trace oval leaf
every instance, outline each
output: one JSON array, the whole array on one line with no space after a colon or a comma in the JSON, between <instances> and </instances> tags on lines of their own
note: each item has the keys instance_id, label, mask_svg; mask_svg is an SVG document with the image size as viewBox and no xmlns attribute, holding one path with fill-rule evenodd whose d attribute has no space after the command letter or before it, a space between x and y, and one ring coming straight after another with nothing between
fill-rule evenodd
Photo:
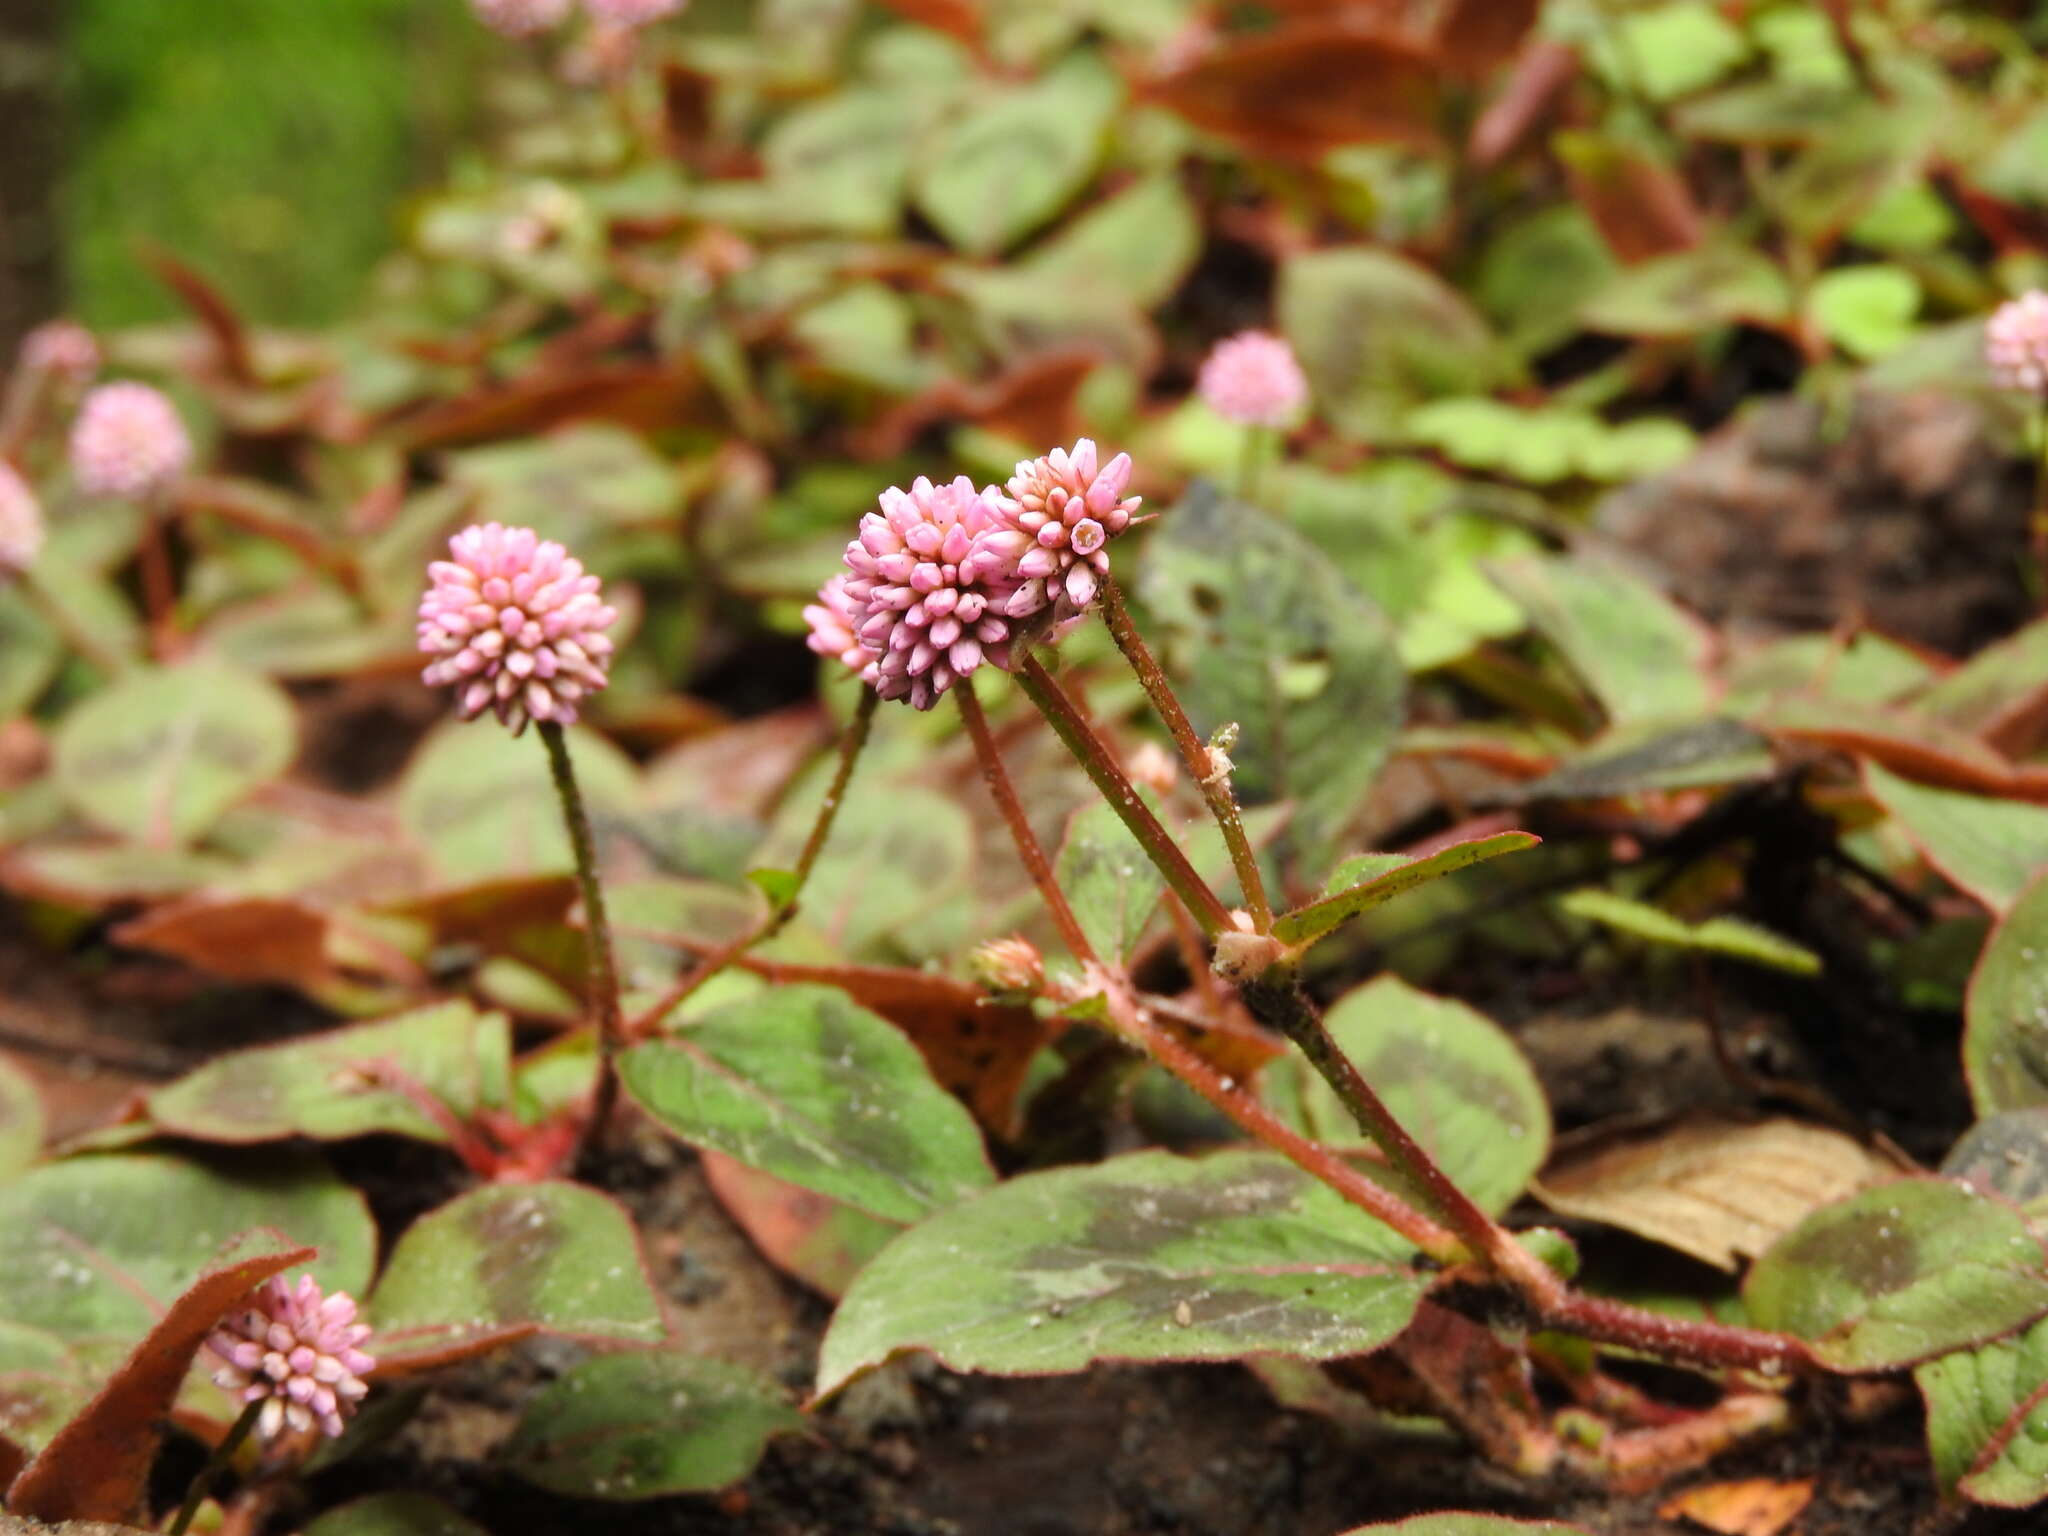
<instances>
[{"instance_id":1,"label":"oval leaf","mask_svg":"<svg viewBox=\"0 0 2048 1536\"><path fill-rule=\"evenodd\" d=\"M900 1353L926 1349L953 1369L1018 1374L1080 1371L1098 1360L1224 1360L1262 1352L1318 1360L1370 1352L1404 1329L1428 1288L1402 1240L1284 1160L1263 1152L1229 1151L1194 1161L1156 1151L1020 1177L914 1227L868 1264L844 1298L822 1346L818 1385L825 1394Z\"/></svg>"},{"instance_id":2,"label":"oval leaf","mask_svg":"<svg viewBox=\"0 0 2048 1536\"><path fill-rule=\"evenodd\" d=\"M2027 889L1992 934L1973 972L1965 1004L1964 1068L1978 1116L2048 1104L2048 962L2048 876Z\"/></svg>"},{"instance_id":3,"label":"oval leaf","mask_svg":"<svg viewBox=\"0 0 2048 1536\"><path fill-rule=\"evenodd\" d=\"M60 791L85 819L136 842L164 848L189 844L252 790L283 771L296 751L295 717L289 697L266 679L216 662L197 661L168 668L142 668L93 696L64 717L55 738L55 774Z\"/></svg>"},{"instance_id":4,"label":"oval leaf","mask_svg":"<svg viewBox=\"0 0 2048 1536\"><path fill-rule=\"evenodd\" d=\"M421 1218L401 1237L370 1301L366 1319L374 1326L379 1365L421 1362L466 1348L479 1338L536 1331L585 1339L655 1344L665 1336L664 1324L635 1229L625 1212L609 1198L569 1182L479 1187Z\"/></svg>"},{"instance_id":5,"label":"oval leaf","mask_svg":"<svg viewBox=\"0 0 2048 1536\"><path fill-rule=\"evenodd\" d=\"M885 1219L912 1222L989 1184L994 1176L968 1110L938 1086L920 1054L898 1030L833 987L796 985L778 987L711 1012L674 1035L635 1046L620 1059L621 1081L636 1101L676 1136Z\"/></svg>"},{"instance_id":6,"label":"oval leaf","mask_svg":"<svg viewBox=\"0 0 2048 1536\"><path fill-rule=\"evenodd\" d=\"M775 1384L755 1370L732 1363L665 1352L604 1355L584 1361L534 1395L502 1455L518 1477L556 1493L617 1501L719 1489L749 1475L773 1436L803 1431L805 1421Z\"/></svg>"},{"instance_id":7,"label":"oval leaf","mask_svg":"<svg viewBox=\"0 0 2048 1536\"><path fill-rule=\"evenodd\" d=\"M2007 911L2048 862L2048 807L1921 784L1893 773L1875 761L1864 762L1864 779L1871 796L1939 872L1995 912Z\"/></svg>"},{"instance_id":8,"label":"oval leaf","mask_svg":"<svg viewBox=\"0 0 2048 1536\"><path fill-rule=\"evenodd\" d=\"M1955 1352L1919 1367L1914 1376L1927 1404L1929 1445L1939 1483L1944 1490L1958 1489L1981 1503L2022 1508L2048 1499L2048 1373L2048 1321L2015 1337L1972 1350Z\"/></svg>"},{"instance_id":9,"label":"oval leaf","mask_svg":"<svg viewBox=\"0 0 2048 1536\"><path fill-rule=\"evenodd\" d=\"M1815 1213L1772 1247L1753 1268L1742 1291L1755 1325L1813 1341L1816 1358L1839 1371L1874 1371L1912 1364L2012 1332L2048 1312L2048 1259L2017 1211L1961 1185L1937 1179L1913 1179L1873 1188Z\"/></svg>"},{"instance_id":10,"label":"oval leaf","mask_svg":"<svg viewBox=\"0 0 2048 1536\"><path fill-rule=\"evenodd\" d=\"M361 1498L324 1513L304 1527L304 1536L488 1536L486 1530L431 1496L410 1492L387 1492Z\"/></svg>"}]
</instances>

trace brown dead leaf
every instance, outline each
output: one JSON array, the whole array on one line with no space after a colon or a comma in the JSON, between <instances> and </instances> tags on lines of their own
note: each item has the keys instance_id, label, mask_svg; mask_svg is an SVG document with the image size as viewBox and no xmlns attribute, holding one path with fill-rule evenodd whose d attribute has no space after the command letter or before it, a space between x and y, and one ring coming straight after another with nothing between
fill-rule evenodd
<instances>
[{"instance_id":1,"label":"brown dead leaf","mask_svg":"<svg viewBox=\"0 0 2048 1536\"><path fill-rule=\"evenodd\" d=\"M119 944L168 956L224 980L252 984L275 983L302 989L317 989L332 980L334 974L327 956L328 920L325 914L299 901L281 898L218 899L201 896L166 904L114 928L110 936Z\"/></svg>"},{"instance_id":2,"label":"brown dead leaf","mask_svg":"<svg viewBox=\"0 0 2048 1536\"><path fill-rule=\"evenodd\" d=\"M1068 441L1075 433L1076 394L1091 372L1106 359L1102 350L1092 347L1071 347L1044 352L1012 364L984 385L948 379L889 410L859 434L853 446L862 458L890 458L904 451L914 438L936 422L966 420L1027 443Z\"/></svg>"},{"instance_id":3,"label":"brown dead leaf","mask_svg":"<svg viewBox=\"0 0 2048 1536\"><path fill-rule=\"evenodd\" d=\"M1485 74L1514 56L1520 50L1542 9L1542 0L1450 0L1438 21L1436 38L1439 49L1451 67L1469 74Z\"/></svg>"},{"instance_id":4,"label":"brown dead leaf","mask_svg":"<svg viewBox=\"0 0 2048 1536\"><path fill-rule=\"evenodd\" d=\"M193 1360L208 1334L262 1281L315 1257L315 1249L294 1247L278 1233L262 1231L237 1240L242 1257L231 1256L202 1274L172 1305L99 1392L23 1469L6 1491L11 1512L50 1523L71 1520L131 1521L140 1515L163 1424ZM246 1244L252 1238L264 1246L253 1255Z\"/></svg>"},{"instance_id":5,"label":"brown dead leaf","mask_svg":"<svg viewBox=\"0 0 2048 1536\"><path fill-rule=\"evenodd\" d=\"M1315 161L1331 149L1353 143L1384 141L1427 145L1437 141L1440 129L1440 67L1434 53L1424 45L1395 33L1364 28L1341 20L1301 22L1225 45L1163 75L1137 83L1138 94L1203 129L1230 139L1253 153L1300 161Z\"/></svg>"},{"instance_id":6,"label":"brown dead leaf","mask_svg":"<svg viewBox=\"0 0 2048 1536\"><path fill-rule=\"evenodd\" d=\"M1688 1521L1720 1536L1777 1536L1791 1526L1814 1497L1815 1485L1812 1478L1793 1480L1756 1479L1700 1485L1669 1500L1659 1510L1660 1519Z\"/></svg>"},{"instance_id":7,"label":"brown dead leaf","mask_svg":"<svg viewBox=\"0 0 2048 1536\"><path fill-rule=\"evenodd\" d=\"M540 370L514 382L428 407L395 427L395 437L402 446L413 451L452 447L540 433L570 422L595 420L613 422L641 431L665 430L700 419L709 396L695 368L672 361L660 363L601 364L570 370Z\"/></svg>"},{"instance_id":8,"label":"brown dead leaf","mask_svg":"<svg viewBox=\"0 0 2048 1536\"><path fill-rule=\"evenodd\" d=\"M444 944L473 944L495 951L511 943L516 936L534 928L558 926L565 923L577 892L575 877L566 875L513 876L417 897L382 908L387 914L427 924L436 942Z\"/></svg>"},{"instance_id":9,"label":"brown dead leaf","mask_svg":"<svg viewBox=\"0 0 2048 1536\"><path fill-rule=\"evenodd\" d=\"M1661 1243L1732 1273L1742 1258L1757 1256L1814 1209L1910 1171L1899 1159L1873 1151L1838 1131L1782 1117L1747 1123L1722 1115L1701 1112L1651 1129L1638 1125L1595 1127L1565 1139L1534 1190L1540 1200L1561 1214L1605 1223Z\"/></svg>"}]
</instances>

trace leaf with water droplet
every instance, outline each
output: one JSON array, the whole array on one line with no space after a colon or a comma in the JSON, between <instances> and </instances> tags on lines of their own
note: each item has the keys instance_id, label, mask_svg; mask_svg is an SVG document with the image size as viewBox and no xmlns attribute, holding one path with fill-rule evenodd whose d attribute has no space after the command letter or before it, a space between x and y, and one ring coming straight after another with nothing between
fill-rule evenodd
<instances>
[{"instance_id":1,"label":"leaf with water droplet","mask_svg":"<svg viewBox=\"0 0 2048 1536\"><path fill-rule=\"evenodd\" d=\"M1982 1503L2021 1508L2048 1499L2048 1322L2041 1322L2019 1335L1973 1350L1959 1351L1918 1367L1914 1377L1927 1403L1927 1435L1938 1480L1943 1490L1957 1490Z\"/></svg>"}]
</instances>

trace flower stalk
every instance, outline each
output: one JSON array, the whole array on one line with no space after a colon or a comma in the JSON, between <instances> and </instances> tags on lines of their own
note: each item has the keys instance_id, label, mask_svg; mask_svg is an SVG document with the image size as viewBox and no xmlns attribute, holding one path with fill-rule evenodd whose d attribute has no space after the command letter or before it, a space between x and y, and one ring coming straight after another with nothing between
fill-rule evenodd
<instances>
[{"instance_id":1,"label":"flower stalk","mask_svg":"<svg viewBox=\"0 0 2048 1536\"><path fill-rule=\"evenodd\" d=\"M594 1021L599 1051L598 1078L582 1150L585 1158L601 1144L618 1096L616 1059L625 1037L614 949L590 823L562 725L549 719L537 724L573 851L584 916L587 967L586 1006Z\"/></svg>"},{"instance_id":2,"label":"flower stalk","mask_svg":"<svg viewBox=\"0 0 2048 1536\"><path fill-rule=\"evenodd\" d=\"M247 1404L190 1484L185 1498L167 1529L167 1536L185 1536L198 1512L215 1485L253 1431L265 1404L259 1400Z\"/></svg>"}]
</instances>

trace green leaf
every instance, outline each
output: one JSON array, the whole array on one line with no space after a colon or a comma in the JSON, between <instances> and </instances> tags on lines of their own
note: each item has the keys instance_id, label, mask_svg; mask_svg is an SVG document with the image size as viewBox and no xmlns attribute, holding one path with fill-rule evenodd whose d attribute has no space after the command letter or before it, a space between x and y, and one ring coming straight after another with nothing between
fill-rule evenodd
<instances>
[{"instance_id":1,"label":"green leaf","mask_svg":"<svg viewBox=\"0 0 2048 1536\"><path fill-rule=\"evenodd\" d=\"M325 1512L304 1527L303 1536L490 1536L486 1529L467 1519L439 1500L425 1494L413 1492L385 1492L364 1497Z\"/></svg>"},{"instance_id":2,"label":"green leaf","mask_svg":"<svg viewBox=\"0 0 2048 1536\"><path fill-rule=\"evenodd\" d=\"M1933 680L1911 701L1917 710L1945 724L1975 735L1986 735L2015 714L2023 714L2041 698L2048 678L2048 620L2036 620L1993 644L1983 647L1954 669Z\"/></svg>"},{"instance_id":3,"label":"green leaf","mask_svg":"<svg viewBox=\"0 0 2048 1536\"><path fill-rule=\"evenodd\" d=\"M2026 1507L2048 1499L2048 1381L2048 1322L2041 1322L2020 1335L1973 1350L1958 1351L1918 1367L1914 1376L1927 1404L1927 1434L1938 1482L1945 1492L1958 1490L1977 1502L2013 1508Z\"/></svg>"},{"instance_id":4,"label":"green leaf","mask_svg":"<svg viewBox=\"0 0 2048 1536\"><path fill-rule=\"evenodd\" d=\"M1343 1053L1457 1185L1488 1211L1503 1211L1526 1187L1546 1157L1551 1128L1548 1104L1530 1066L1511 1039L1490 1020L1463 1004L1422 993L1395 977L1382 977L1343 996L1328 1012L1324 1023ZM1299 1056L1289 1056L1268 1069L1267 1088L1303 1131L1328 1145L1349 1147L1371 1143L1322 1078Z\"/></svg>"},{"instance_id":5,"label":"green leaf","mask_svg":"<svg viewBox=\"0 0 2048 1536\"><path fill-rule=\"evenodd\" d=\"M1589 1536L1584 1527L1549 1521L1522 1521L1494 1515L1455 1513L1441 1513L1419 1516L1393 1523L1354 1528L1340 1536Z\"/></svg>"},{"instance_id":6,"label":"green leaf","mask_svg":"<svg viewBox=\"0 0 2048 1536\"><path fill-rule=\"evenodd\" d=\"M2028 887L1993 932L1974 970L1966 999L1963 1065L1978 1115L2048 1104L2048 962L2048 875Z\"/></svg>"},{"instance_id":7,"label":"green leaf","mask_svg":"<svg viewBox=\"0 0 2048 1536\"><path fill-rule=\"evenodd\" d=\"M1332 878L1329 892L1324 898L1280 917L1274 924L1273 935L1291 946L1314 942L1354 916L1437 879L1483 861L1536 846L1541 840L1525 832L1510 832L1454 844L1422 858L1404 858L1398 855L1366 854L1345 861Z\"/></svg>"},{"instance_id":8,"label":"green leaf","mask_svg":"<svg viewBox=\"0 0 2048 1536\"><path fill-rule=\"evenodd\" d=\"M1871 795L1940 872L1996 912L2010 910L2039 871L2048 864L2048 809L2022 801L1983 796L1920 784L1894 774L1873 760L1865 759L1864 778Z\"/></svg>"},{"instance_id":9,"label":"green leaf","mask_svg":"<svg viewBox=\"0 0 2048 1536\"><path fill-rule=\"evenodd\" d=\"M549 1491L576 1497L629 1500L720 1489L750 1474L773 1436L803 1431L805 1421L775 1384L755 1370L735 1364L662 1351L604 1355L584 1361L530 1397L518 1428L499 1453L517 1476Z\"/></svg>"},{"instance_id":10,"label":"green leaf","mask_svg":"<svg viewBox=\"0 0 2048 1536\"><path fill-rule=\"evenodd\" d=\"M380 1073L394 1068L465 1121L484 1107L504 1108L508 1097L510 1033L502 1014L480 1014L466 1001L454 1001L368 1024L332 1030L302 1039L224 1054L148 1097L149 1115L166 1130L204 1140L235 1143L279 1140L296 1135L329 1141L382 1132L445 1143L446 1131Z\"/></svg>"},{"instance_id":11,"label":"green leaf","mask_svg":"<svg viewBox=\"0 0 2048 1536\"><path fill-rule=\"evenodd\" d=\"M1751 51L1746 37L1704 0L1678 0L1613 18L1612 24L1595 35L1591 55L1594 66L1615 89L1666 103L1712 84L1741 63Z\"/></svg>"},{"instance_id":12,"label":"green leaf","mask_svg":"<svg viewBox=\"0 0 2048 1536\"><path fill-rule=\"evenodd\" d=\"M1439 396L1484 394L1510 377L1498 346L1485 323L1460 294L1427 269L1386 251L1348 245L1291 256L1281 271L1277 304L1280 328L1300 358L1311 381L1319 408L1343 433L1368 441L1393 440L1412 407Z\"/></svg>"},{"instance_id":13,"label":"green leaf","mask_svg":"<svg viewBox=\"0 0 2048 1536\"><path fill-rule=\"evenodd\" d=\"M1533 624L1557 647L1616 722L1692 716L1706 712L1713 699L1704 667L1705 632L1694 619L1633 573L1609 561L1586 556L1559 558L1530 555L1488 565L1488 575L1530 614Z\"/></svg>"},{"instance_id":14,"label":"green leaf","mask_svg":"<svg viewBox=\"0 0 2048 1536\"><path fill-rule=\"evenodd\" d=\"M427 851L436 873L450 884L471 884L501 877L571 871L575 863L540 740L514 737L491 722L450 721L433 731L409 764L398 791L397 810L402 827ZM581 791L593 818L630 808L637 790L637 774L630 760L602 735L575 726L567 733Z\"/></svg>"},{"instance_id":15,"label":"green leaf","mask_svg":"<svg viewBox=\"0 0 2048 1536\"><path fill-rule=\"evenodd\" d=\"M781 986L710 1012L673 1035L636 1045L620 1059L621 1078L630 1095L676 1136L889 1220L913 1221L989 1184L994 1178L970 1113L933 1080L921 1054L899 1030L832 987Z\"/></svg>"},{"instance_id":16,"label":"green leaf","mask_svg":"<svg viewBox=\"0 0 2048 1536\"><path fill-rule=\"evenodd\" d=\"M574 1183L553 1182L479 1187L418 1219L400 1238L370 1300L366 1320L374 1326L380 1360L431 1359L481 1337L519 1331L537 1331L588 1340L651 1344L663 1340L665 1326L635 1228L623 1209L608 1197Z\"/></svg>"},{"instance_id":17,"label":"green leaf","mask_svg":"<svg viewBox=\"0 0 2048 1536\"><path fill-rule=\"evenodd\" d=\"M1406 678L1384 615L1288 528L1198 482L1154 537L1141 578L1143 597L1168 628L1184 680L1186 706L1201 731L1236 722L1242 733L1233 753L1237 791L1249 802L1288 799L1297 807L1288 835L1304 848L1319 848L1338 836L1377 776L1400 728Z\"/></svg>"},{"instance_id":18,"label":"green leaf","mask_svg":"<svg viewBox=\"0 0 2048 1536\"><path fill-rule=\"evenodd\" d=\"M1031 85L991 93L942 134L934 152L915 175L915 195L918 206L954 247L974 256L994 256L1058 214L1085 187L1101 154L1109 121L1123 94L1116 77L1089 55L1076 55Z\"/></svg>"},{"instance_id":19,"label":"green leaf","mask_svg":"<svg viewBox=\"0 0 2048 1536\"><path fill-rule=\"evenodd\" d=\"M292 1241L320 1249L315 1270L324 1289L361 1292L368 1284L376 1246L375 1230L365 1202L314 1154L278 1147L257 1158L142 1153L78 1157L41 1165L0 1188L0 1318L63 1343L117 1356L135 1343L216 1258L227 1240L256 1228L275 1228Z\"/></svg>"},{"instance_id":20,"label":"green leaf","mask_svg":"<svg viewBox=\"0 0 2048 1536\"><path fill-rule=\"evenodd\" d=\"M41 1095L34 1081L4 1056L0 1056L0 1180L7 1179L33 1164L40 1157L47 1130L47 1118Z\"/></svg>"},{"instance_id":21,"label":"green leaf","mask_svg":"<svg viewBox=\"0 0 2048 1536\"><path fill-rule=\"evenodd\" d=\"M1886 265L1861 265L1834 269L1818 277L1809 292L1808 301L1814 321L1831 341L1859 362L1873 360L1895 351L1912 338L1923 295L1919 281L1905 268Z\"/></svg>"},{"instance_id":22,"label":"green leaf","mask_svg":"<svg viewBox=\"0 0 2048 1536\"><path fill-rule=\"evenodd\" d=\"M1025 268L1073 283L1109 285L1141 308L1152 309L1165 301L1179 288L1199 253L1203 237L1199 220L1178 176L1161 174L1145 178L1083 214L1031 252L1022 264Z\"/></svg>"},{"instance_id":23,"label":"green leaf","mask_svg":"<svg viewBox=\"0 0 2048 1536\"><path fill-rule=\"evenodd\" d=\"M681 479L675 466L632 432L614 425L587 422L542 435L453 453L448 457L448 479L475 497L476 516L533 528L576 549L585 549L610 527L678 518L684 498Z\"/></svg>"},{"instance_id":24,"label":"green leaf","mask_svg":"<svg viewBox=\"0 0 2048 1536\"><path fill-rule=\"evenodd\" d=\"M1778 327L1791 319L1793 295L1784 275L1769 258L1743 245L1722 241L1654 258L1625 269L1580 309L1579 319L1588 328L1623 336L1688 339L1714 328L1739 322Z\"/></svg>"},{"instance_id":25,"label":"green leaf","mask_svg":"<svg viewBox=\"0 0 2048 1536\"><path fill-rule=\"evenodd\" d=\"M1505 328L1510 343L1526 356L1538 355L1567 339L1575 328L1578 309L1608 283L1619 267L1589 216L1575 204L1561 204L1544 209L1506 227L1487 247L1474 284L1474 294L1495 322Z\"/></svg>"},{"instance_id":26,"label":"green leaf","mask_svg":"<svg viewBox=\"0 0 2048 1536\"><path fill-rule=\"evenodd\" d=\"M1931 1178L1903 1180L1870 1189L1817 1211L1779 1241L1751 1268L1742 1295L1756 1326L1808 1339L1822 1363L1842 1371L1877 1371L1913 1364L2015 1331L2048 1311L2048 1259L2018 1211L1956 1183Z\"/></svg>"},{"instance_id":27,"label":"green leaf","mask_svg":"<svg viewBox=\"0 0 2048 1536\"><path fill-rule=\"evenodd\" d=\"M0 588L0 720L7 720L28 710L50 685L63 662L66 646L56 630L42 617L16 587Z\"/></svg>"},{"instance_id":28,"label":"green leaf","mask_svg":"<svg viewBox=\"0 0 2048 1536\"><path fill-rule=\"evenodd\" d=\"M1983 1116L1954 1143L1939 1168L1943 1176L1975 1185L2023 1208L2033 1218L2048 1213L2048 1104L2036 1104L2023 1108L1997 1111Z\"/></svg>"},{"instance_id":29,"label":"green leaf","mask_svg":"<svg viewBox=\"0 0 2048 1536\"><path fill-rule=\"evenodd\" d=\"M1673 728L1651 720L1640 727L1611 730L1599 742L1519 791L1524 801L1603 799L1652 791L1701 787L1715 788L1767 778L1775 772L1776 762L1768 738L1736 721L1718 717Z\"/></svg>"},{"instance_id":30,"label":"green leaf","mask_svg":"<svg viewBox=\"0 0 2048 1536\"><path fill-rule=\"evenodd\" d=\"M1027 1374L1081 1371L1098 1360L1227 1360L1262 1352L1318 1361L1371 1351L1403 1330L1429 1286L1400 1238L1273 1153L1232 1150L1194 1161L1151 1150L1098 1164L1023 1175L922 1223L894 1242L862 1270L835 1314L822 1347L817 1387L825 1394L900 1353L924 1349L955 1370Z\"/></svg>"},{"instance_id":31,"label":"green leaf","mask_svg":"<svg viewBox=\"0 0 2048 1536\"><path fill-rule=\"evenodd\" d=\"M1697 951L1722 954L1793 974L1816 975L1822 970L1821 958L1810 950L1738 917L1722 916L1691 924L1657 907L1600 888L1590 887L1564 894L1557 904L1570 915L1597 922L1653 943Z\"/></svg>"},{"instance_id":32,"label":"green leaf","mask_svg":"<svg viewBox=\"0 0 2048 1536\"><path fill-rule=\"evenodd\" d=\"M1106 958L1119 962L1133 950L1158 905L1165 880L1110 805L1096 800L1073 815L1054 872L1091 944Z\"/></svg>"},{"instance_id":33,"label":"green leaf","mask_svg":"<svg viewBox=\"0 0 2048 1536\"><path fill-rule=\"evenodd\" d=\"M857 87L840 91L786 114L770 131L762 146L775 225L881 235L895 232L900 225L915 136L924 108L907 93ZM759 192L754 184L742 184L745 191Z\"/></svg>"},{"instance_id":34,"label":"green leaf","mask_svg":"<svg viewBox=\"0 0 2048 1536\"><path fill-rule=\"evenodd\" d=\"M290 700L266 679L216 662L194 661L167 668L142 668L120 679L67 714L55 734L55 774L66 799L85 819L134 841L162 848L192 843L243 797L285 769L296 750L296 719Z\"/></svg>"}]
</instances>

